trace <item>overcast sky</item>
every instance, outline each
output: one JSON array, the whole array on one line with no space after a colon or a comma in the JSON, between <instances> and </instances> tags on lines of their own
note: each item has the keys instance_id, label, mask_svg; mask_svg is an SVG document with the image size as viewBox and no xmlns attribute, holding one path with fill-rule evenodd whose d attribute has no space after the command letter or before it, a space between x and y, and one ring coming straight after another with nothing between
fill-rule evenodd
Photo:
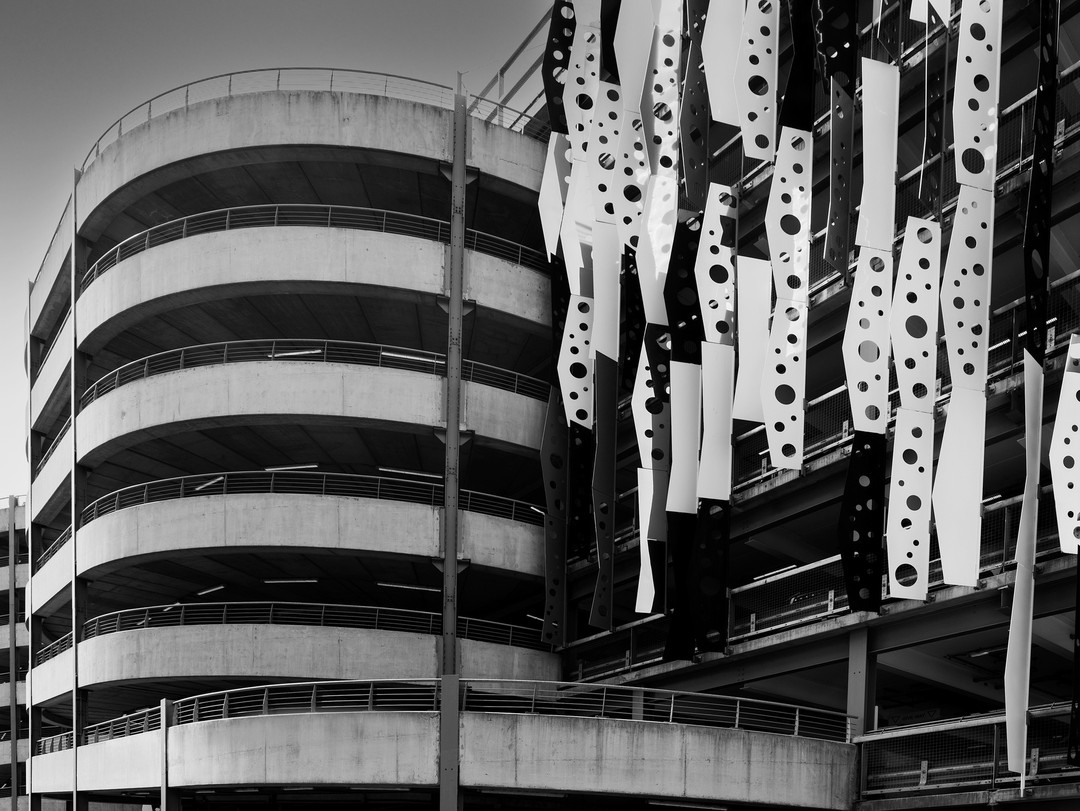
<instances>
[{"instance_id":1,"label":"overcast sky","mask_svg":"<svg viewBox=\"0 0 1080 811\"><path fill-rule=\"evenodd\" d=\"M454 86L457 71L465 72L465 90L479 92L551 5L547 0L142 0L29 0L5 4L0 36L0 263L0 421L0 495L25 492L27 485L24 439L27 384L22 361L27 281L35 276L71 190L73 171L102 132L118 117L160 92L208 76L246 69L289 66L350 68L397 74ZM525 69L542 52L542 35L520 57L517 70Z\"/></svg>"}]
</instances>

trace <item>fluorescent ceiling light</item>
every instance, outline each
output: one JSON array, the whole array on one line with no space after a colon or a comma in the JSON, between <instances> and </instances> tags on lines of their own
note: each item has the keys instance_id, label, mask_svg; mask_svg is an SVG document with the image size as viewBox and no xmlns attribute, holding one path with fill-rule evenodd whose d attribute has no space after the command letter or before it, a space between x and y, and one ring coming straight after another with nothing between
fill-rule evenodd
<instances>
[{"instance_id":1,"label":"fluorescent ceiling light","mask_svg":"<svg viewBox=\"0 0 1080 811\"><path fill-rule=\"evenodd\" d=\"M432 479L443 480L442 474L435 474L419 471L379 466L377 470L381 473L388 473L423 477Z\"/></svg>"},{"instance_id":2,"label":"fluorescent ceiling light","mask_svg":"<svg viewBox=\"0 0 1080 811\"><path fill-rule=\"evenodd\" d=\"M435 363L436 364L444 364L445 360L440 359L427 356L422 356L383 350L381 354L384 357L390 357L398 359Z\"/></svg>"},{"instance_id":3,"label":"fluorescent ceiling light","mask_svg":"<svg viewBox=\"0 0 1080 811\"><path fill-rule=\"evenodd\" d=\"M312 578L287 578L285 579L264 579L262 583L270 585L291 584L314 584L319 582L318 579Z\"/></svg>"},{"instance_id":4,"label":"fluorescent ceiling light","mask_svg":"<svg viewBox=\"0 0 1080 811\"><path fill-rule=\"evenodd\" d=\"M219 585L205 589L196 593L197 596L202 596L222 590L225 588L225 584L219 584Z\"/></svg>"},{"instance_id":5,"label":"fluorescent ceiling light","mask_svg":"<svg viewBox=\"0 0 1080 811\"><path fill-rule=\"evenodd\" d=\"M216 483L220 482L224 480L224 476L219 476L193 488L197 491L200 491Z\"/></svg>"},{"instance_id":6,"label":"fluorescent ceiling light","mask_svg":"<svg viewBox=\"0 0 1080 811\"><path fill-rule=\"evenodd\" d=\"M441 593L441 588L407 584L384 582L377 582L377 586L389 588L393 588L428 592Z\"/></svg>"},{"instance_id":7,"label":"fluorescent ceiling light","mask_svg":"<svg viewBox=\"0 0 1080 811\"><path fill-rule=\"evenodd\" d=\"M264 470L268 472L315 469L319 467L318 463L305 463L303 464L285 465L279 466L265 467Z\"/></svg>"},{"instance_id":8,"label":"fluorescent ceiling light","mask_svg":"<svg viewBox=\"0 0 1080 811\"><path fill-rule=\"evenodd\" d=\"M541 617L531 614L524 615L528 618L542 623L544 621Z\"/></svg>"},{"instance_id":9,"label":"fluorescent ceiling light","mask_svg":"<svg viewBox=\"0 0 1080 811\"><path fill-rule=\"evenodd\" d=\"M530 505L530 509L542 515L544 515L545 514L543 510L535 506Z\"/></svg>"},{"instance_id":10,"label":"fluorescent ceiling light","mask_svg":"<svg viewBox=\"0 0 1080 811\"><path fill-rule=\"evenodd\" d=\"M796 564L791 564L781 568L752 578L753 581L759 581L788 571L796 568Z\"/></svg>"}]
</instances>

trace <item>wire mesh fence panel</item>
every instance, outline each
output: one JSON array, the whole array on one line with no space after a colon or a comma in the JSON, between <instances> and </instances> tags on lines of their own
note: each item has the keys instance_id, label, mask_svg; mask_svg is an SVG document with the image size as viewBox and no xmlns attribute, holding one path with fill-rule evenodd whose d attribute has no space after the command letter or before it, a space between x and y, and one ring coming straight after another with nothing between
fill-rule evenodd
<instances>
[{"instance_id":1,"label":"wire mesh fence panel","mask_svg":"<svg viewBox=\"0 0 1080 811\"><path fill-rule=\"evenodd\" d=\"M730 602L730 640L774 631L780 628L813 621L849 609L840 557L837 556L818 563L733 589Z\"/></svg>"}]
</instances>

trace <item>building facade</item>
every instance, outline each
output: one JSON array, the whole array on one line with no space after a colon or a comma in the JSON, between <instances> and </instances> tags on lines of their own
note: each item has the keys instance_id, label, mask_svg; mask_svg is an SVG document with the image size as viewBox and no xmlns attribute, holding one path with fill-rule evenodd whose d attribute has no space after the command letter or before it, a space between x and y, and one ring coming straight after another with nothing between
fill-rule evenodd
<instances>
[{"instance_id":1,"label":"building facade","mask_svg":"<svg viewBox=\"0 0 1080 811\"><path fill-rule=\"evenodd\" d=\"M982 3L1002 17L992 117L997 147L987 165L957 172L951 111L973 32L967 4L927 3L924 23L896 3L863 4L845 22L832 4L654 3L653 17L608 2L555 2L545 58L548 109L534 117L425 83L350 70L269 70L215 77L164 93L116 122L89 151L29 294L29 578L26 638L29 802L193 808L913 808L1014 802L1051 811L1075 806L1080 767L1069 766L1077 565L1059 546L1050 476L1044 476L1038 524L1020 521L1033 434L1025 428L1024 337L1039 333L1025 299L1024 217L1035 129L1040 4ZM874 256L899 260L894 309L903 313L909 216L931 264L950 281L947 244L971 205L965 187L988 196L996 212L972 238L994 268L976 340L985 356L985 424L976 457L942 449L948 414L963 414L947 341L926 330L937 363L919 394L941 485L975 481L975 514L947 508L971 495L942 490L931 536L929 510L886 490L886 461L907 458L892 419L909 419L902 346L856 354L886 370L864 393L892 398L867 427L847 388L846 337ZM1063 2L1055 26L1062 69L1051 121L1053 175L1044 369L1047 451L1075 312L1077 98L1072 43L1080 2ZM1006 758L1006 656L1025 567L1015 565L1021 524L1030 530L1035 565L1023 786ZM858 461L880 490L861 546L847 525ZM774 298L801 352L782 372L765 360ZM949 525L976 530L971 580L957 585ZM765 106L750 119L712 76L741 77L747 64L761 67L744 84ZM894 545L882 560L887 494L890 545L926 517L906 571ZM754 374L782 374L793 395L764 403ZM826 20L853 34L823 37L821 64L805 42ZM795 268L770 288L784 239ZM744 54L717 75L712 57ZM765 317L744 311L755 289ZM738 267L738 292L718 270Z\"/></svg>"}]
</instances>

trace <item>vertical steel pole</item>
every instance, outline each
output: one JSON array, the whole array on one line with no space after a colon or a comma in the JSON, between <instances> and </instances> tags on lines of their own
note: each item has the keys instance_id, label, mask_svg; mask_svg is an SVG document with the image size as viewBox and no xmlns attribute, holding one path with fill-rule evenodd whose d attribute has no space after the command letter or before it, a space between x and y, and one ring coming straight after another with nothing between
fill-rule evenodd
<instances>
[{"instance_id":1,"label":"vertical steel pole","mask_svg":"<svg viewBox=\"0 0 1080 811\"><path fill-rule=\"evenodd\" d=\"M452 148L453 152L450 245L446 281L448 300L448 339L446 365L446 404L444 508L442 526L442 659L441 663L442 691L440 710L440 811L458 811L461 801L459 797L459 725L457 659L457 619L460 437L465 225L467 110L459 76L454 108Z\"/></svg>"},{"instance_id":2,"label":"vertical steel pole","mask_svg":"<svg viewBox=\"0 0 1080 811\"><path fill-rule=\"evenodd\" d=\"M12 806L17 808L19 791L18 764L18 736L19 718L17 696L19 661L16 637L19 622L17 608L17 570L18 548L16 513L18 501L14 495L8 495L8 544L9 592L8 611L9 619L9 700L11 727L10 749Z\"/></svg>"}]
</instances>

